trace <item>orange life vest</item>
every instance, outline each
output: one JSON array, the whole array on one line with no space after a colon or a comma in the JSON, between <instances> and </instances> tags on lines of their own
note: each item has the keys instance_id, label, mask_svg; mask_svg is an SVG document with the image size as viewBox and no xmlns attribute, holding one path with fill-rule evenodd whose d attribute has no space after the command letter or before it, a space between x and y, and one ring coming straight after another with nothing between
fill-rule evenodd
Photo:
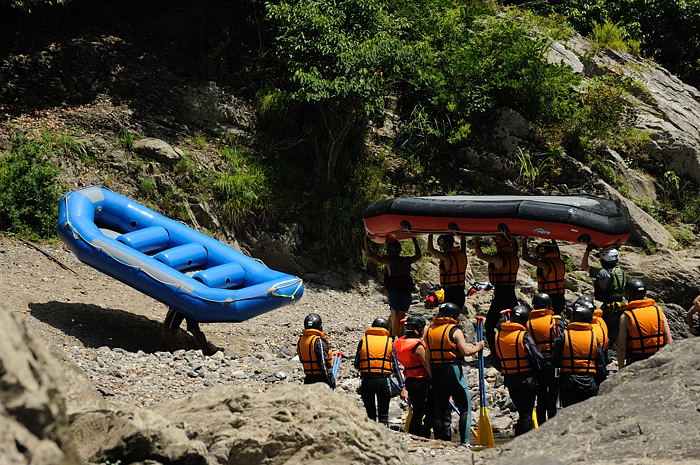
<instances>
[{"instance_id":1,"label":"orange life vest","mask_svg":"<svg viewBox=\"0 0 700 465\"><path fill-rule=\"evenodd\" d=\"M597 340L591 324L579 322L571 322L564 331L564 340L561 363L561 372L585 374L596 374L596 360L598 356L597 345Z\"/></svg>"},{"instance_id":2,"label":"orange life vest","mask_svg":"<svg viewBox=\"0 0 700 465\"><path fill-rule=\"evenodd\" d=\"M558 257L553 258L545 258L543 261L549 265L550 271L546 277L541 268L537 268L537 273L538 291L542 293L546 293L550 295L557 294L563 294L565 291L564 281L565 265L562 259Z\"/></svg>"},{"instance_id":3,"label":"orange life vest","mask_svg":"<svg viewBox=\"0 0 700 465\"><path fill-rule=\"evenodd\" d=\"M321 339L325 340L325 334L319 330L313 329L305 329L297 344L297 353L302 364L305 375L318 375L324 373L320 367L320 363L324 363L324 361L319 362L317 354L315 350L315 344L317 340ZM331 350L329 348L328 355L332 367Z\"/></svg>"},{"instance_id":4,"label":"orange life vest","mask_svg":"<svg viewBox=\"0 0 700 465\"><path fill-rule=\"evenodd\" d=\"M628 326L628 346L631 353L639 355L649 355L656 352L666 345L664 326L665 316L661 307L657 305L653 299L644 299L632 301L627 304L625 312L630 322Z\"/></svg>"},{"instance_id":5,"label":"orange life vest","mask_svg":"<svg viewBox=\"0 0 700 465\"><path fill-rule=\"evenodd\" d=\"M445 269L444 263L441 259L439 266L440 272L440 282L443 288L459 286L464 286L465 280L465 273L467 262L466 254L461 251L461 248L457 247L453 247L444 251L450 255L450 265L449 269Z\"/></svg>"},{"instance_id":6,"label":"orange life vest","mask_svg":"<svg viewBox=\"0 0 700 465\"><path fill-rule=\"evenodd\" d=\"M554 314L551 309L536 309L531 311L530 318L527 323L527 328L528 332L544 356L549 356L551 353L551 346L555 337L556 326L561 317Z\"/></svg>"},{"instance_id":7,"label":"orange life vest","mask_svg":"<svg viewBox=\"0 0 700 465\"><path fill-rule=\"evenodd\" d=\"M364 374L391 374L393 365L393 339L389 336L389 332L386 328L370 327L365 332L361 345L359 353L359 371Z\"/></svg>"},{"instance_id":8,"label":"orange life vest","mask_svg":"<svg viewBox=\"0 0 700 465\"><path fill-rule=\"evenodd\" d=\"M415 353L414 350L418 345L425 346L421 338L407 338L406 336L402 336L395 341L393 346L396 351L396 355L399 362L404 368L405 378L423 378L428 375L421 361Z\"/></svg>"},{"instance_id":9,"label":"orange life vest","mask_svg":"<svg viewBox=\"0 0 700 465\"><path fill-rule=\"evenodd\" d=\"M607 350L609 342L608 341L608 329L606 324L602 317L603 313L603 309L595 309L592 323L592 327L595 333L598 340L601 344L603 350Z\"/></svg>"},{"instance_id":10,"label":"orange life vest","mask_svg":"<svg viewBox=\"0 0 700 465\"><path fill-rule=\"evenodd\" d=\"M495 338L495 354L500 362L500 372L505 375L519 374L533 371L532 366L528 358L524 343L524 338L527 333L526 329L523 325L513 322L502 322Z\"/></svg>"},{"instance_id":11,"label":"orange life vest","mask_svg":"<svg viewBox=\"0 0 700 465\"><path fill-rule=\"evenodd\" d=\"M426 345L430 354L431 361L431 365L435 366L456 364L461 359L461 355L457 346L450 336L453 328L457 328L457 320L447 317L435 317L425 336Z\"/></svg>"},{"instance_id":12,"label":"orange life vest","mask_svg":"<svg viewBox=\"0 0 700 465\"><path fill-rule=\"evenodd\" d=\"M503 266L496 270L493 264L489 263L488 268L488 274L489 280L493 285L497 287L501 286L506 287L506 286L513 287L516 285L516 281L519 264L519 259L516 252L500 252L499 254L503 260Z\"/></svg>"}]
</instances>

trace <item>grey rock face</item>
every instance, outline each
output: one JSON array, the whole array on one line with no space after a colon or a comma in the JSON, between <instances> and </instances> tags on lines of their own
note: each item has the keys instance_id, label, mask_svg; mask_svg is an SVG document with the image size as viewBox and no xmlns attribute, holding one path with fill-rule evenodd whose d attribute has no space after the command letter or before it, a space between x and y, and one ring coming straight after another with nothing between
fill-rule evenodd
<instances>
[{"instance_id":1,"label":"grey rock face","mask_svg":"<svg viewBox=\"0 0 700 465\"><path fill-rule=\"evenodd\" d=\"M164 141L156 138L144 138L134 143L133 148L137 153L145 157L151 158L159 162L169 165L173 165L185 155L179 148L174 148Z\"/></svg>"}]
</instances>

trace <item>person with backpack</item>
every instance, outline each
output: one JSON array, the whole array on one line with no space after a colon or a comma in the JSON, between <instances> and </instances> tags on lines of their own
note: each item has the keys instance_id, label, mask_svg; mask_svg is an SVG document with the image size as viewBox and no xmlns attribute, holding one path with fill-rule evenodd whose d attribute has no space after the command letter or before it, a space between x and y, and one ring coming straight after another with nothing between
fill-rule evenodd
<instances>
[{"instance_id":1,"label":"person with backpack","mask_svg":"<svg viewBox=\"0 0 700 465\"><path fill-rule=\"evenodd\" d=\"M389 425L388 416L390 400L393 395L390 376L398 369L393 350L393 339L389 333L389 321L385 318L379 317L373 321L371 327L367 329L358 344L354 364L355 368L360 371L361 377L360 393L368 418L373 421L378 421L387 426Z\"/></svg>"},{"instance_id":2,"label":"person with backpack","mask_svg":"<svg viewBox=\"0 0 700 465\"><path fill-rule=\"evenodd\" d=\"M533 427L532 413L534 409L537 390L536 383L537 373L543 368L544 362L542 354L526 328L530 315L530 310L522 305L517 305L511 309L509 321L502 321L495 336L494 356L494 366L502 373L505 385L518 413L518 419L515 426L515 437L530 431Z\"/></svg>"},{"instance_id":3,"label":"person with backpack","mask_svg":"<svg viewBox=\"0 0 700 465\"><path fill-rule=\"evenodd\" d=\"M436 250L433 244L433 235L429 234L426 252L440 260L439 268L440 270L440 283L444 292L444 302L451 302L457 305L461 310L465 302L465 273L467 264L466 245L466 236L461 236L459 248L455 245L453 234L444 234L439 236L437 242L442 251Z\"/></svg>"},{"instance_id":4,"label":"person with backpack","mask_svg":"<svg viewBox=\"0 0 700 465\"><path fill-rule=\"evenodd\" d=\"M406 334L395 341L393 347L398 361L403 368L407 396L412 408L412 416L408 429L408 433L429 438L432 427L432 396L430 386L431 369L429 356L423 340L423 334L426 323L424 318L419 315L410 315L405 319Z\"/></svg>"},{"instance_id":5,"label":"person with backpack","mask_svg":"<svg viewBox=\"0 0 700 465\"><path fill-rule=\"evenodd\" d=\"M616 248L607 248L600 251L599 256L601 268L589 266L589 254L596 246L589 245L583 255L581 266L582 270L588 272L590 277L594 280L594 298L602 303L600 307L603 311L603 318L607 326L609 343L612 347L618 336L620 314L624 309L624 291L626 280L626 275L623 269L618 265L619 253Z\"/></svg>"},{"instance_id":6,"label":"person with backpack","mask_svg":"<svg viewBox=\"0 0 700 465\"><path fill-rule=\"evenodd\" d=\"M365 236L364 245L365 252L370 259L385 266L384 277L384 286L388 293L390 312L389 321L391 337L398 337L403 331L403 325L402 321L405 317L411 303L414 284L411 274L411 265L422 257L421 251L416 238L412 238L415 252L413 256L409 257L400 256L402 248L399 240L387 243L387 257L382 257L373 252L369 244L369 239Z\"/></svg>"},{"instance_id":7,"label":"person with backpack","mask_svg":"<svg viewBox=\"0 0 700 465\"><path fill-rule=\"evenodd\" d=\"M556 336L563 330L564 324L561 317L554 314L550 297L545 293L537 293L532 300L533 310L530 312L526 327L530 336L538 347L543 357L543 367L537 374L536 412L538 424L542 424L556 415L557 411L557 401L559 393L559 381L556 370L552 362L551 354L552 346Z\"/></svg>"},{"instance_id":8,"label":"person with backpack","mask_svg":"<svg viewBox=\"0 0 700 465\"><path fill-rule=\"evenodd\" d=\"M332 389L335 388L335 380L332 374L332 354L329 342L323 332L321 317L315 313L311 313L304 318L304 329L302 335L299 339L297 345L297 354L302 364L305 375L304 384L312 384L322 382L328 384Z\"/></svg>"},{"instance_id":9,"label":"person with backpack","mask_svg":"<svg viewBox=\"0 0 700 465\"><path fill-rule=\"evenodd\" d=\"M536 275L538 286L538 292L547 294L551 300L552 308L555 315L561 315L566 305L565 296L565 288L564 279L566 271L564 262L561 257L559 248L556 242L553 240L541 243L536 246L536 251L538 258L531 257L528 252L527 243L527 238L522 243L522 258L527 262L537 267L536 271Z\"/></svg>"},{"instance_id":10,"label":"person with backpack","mask_svg":"<svg viewBox=\"0 0 700 465\"><path fill-rule=\"evenodd\" d=\"M552 346L552 361L555 367L560 367L560 379L559 390L562 407L566 407L582 401L596 395L600 384L607 376L607 361L600 342L597 338L592 326L594 306L590 301L579 301L573 305L571 312L572 322L567 325L556 338Z\"/></svg>"},{"instance_id":11,"label":"person with backpack","mask_svg":"<svg viewBox=\"0 0 700 465\"><path fill-rule=\"evenodd\" d=\"M672 337L669 325L662 308L652 299L646 297L646 288L643 280L636 278L630 278L627 282L625 288L625 294L628 302L619 322L619 335L617 349L618 365L620 369L634 362L648 358L666 345L672 342Z\"/></svg>"}]
</instances>

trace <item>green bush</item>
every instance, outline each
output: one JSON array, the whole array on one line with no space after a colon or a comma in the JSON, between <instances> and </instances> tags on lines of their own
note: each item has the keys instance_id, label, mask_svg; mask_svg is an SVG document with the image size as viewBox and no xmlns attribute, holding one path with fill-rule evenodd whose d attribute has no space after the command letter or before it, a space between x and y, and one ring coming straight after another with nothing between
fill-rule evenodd
<instances>
[{"instance_id":1,"label":"green bush","mask_svg":"<svg viewBox=\"0 0 700 465\"><path fill-rule=\"evenodd\" d=\"M57 149L47 136L32 140L20 135L12 141L10 150L0 155L0 230L6 233L23 235L33 238L49 238L55 236L56 230L58 201L61 194L57 181L60 169L52 164Z\"/></svg>"},{"instance_id":2,"label":"green bush","mask_svg":"<svg viewBox=\"0 0 700 465\"><path fill-rule=\"evenodd\" d=\"M615 50L628 51L635 54L639 54L640 42L629 38L627 33L624 28L619 24L614 24L609 22L599 23L594 20L590 37L591 42L595 45L598 50L605 49L611 49Z\"/></svg>"}]
</instances>

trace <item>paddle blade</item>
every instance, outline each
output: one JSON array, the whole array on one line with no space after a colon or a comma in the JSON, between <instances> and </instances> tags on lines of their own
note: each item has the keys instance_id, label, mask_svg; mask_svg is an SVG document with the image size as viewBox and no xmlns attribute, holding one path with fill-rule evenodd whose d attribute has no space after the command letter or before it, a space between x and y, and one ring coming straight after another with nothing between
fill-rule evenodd
<instances>
[{"instance_id":1,"label":"paddle blade","mask_svg":"<svg viewBox=\"0 0 700 465\"><path fill-rule=\"evenodd\" d=\"M407 433L408 433L409 429L409 426L412 420L413 412L412 407L410 407L408 408L408 412L404 425L404 432Z\"/></svg>"},{"instance_id":2,"label":"paddle blade","mask_svg":"<svg viewBox=\"0 0 700 465\"><path fill-rule=\"evenodd\" d=\"M478 435L479 445L486 447L494 447L495 443L493 432L490 420L488 416L488 409L485 407L480 407L480 414L478 422Z\"/></svg>"},{"instance_id":3,"label":"paddle blade","mask_svg":"<svg viewBox=\"0 0 700 465\"><path fill-rule=\"evenodd\" d=\"M532 412L532 417L533 429L535 429L539 428L538 420L537 417L536 412L534 409Z\"/></svg>"}]
</instances>

